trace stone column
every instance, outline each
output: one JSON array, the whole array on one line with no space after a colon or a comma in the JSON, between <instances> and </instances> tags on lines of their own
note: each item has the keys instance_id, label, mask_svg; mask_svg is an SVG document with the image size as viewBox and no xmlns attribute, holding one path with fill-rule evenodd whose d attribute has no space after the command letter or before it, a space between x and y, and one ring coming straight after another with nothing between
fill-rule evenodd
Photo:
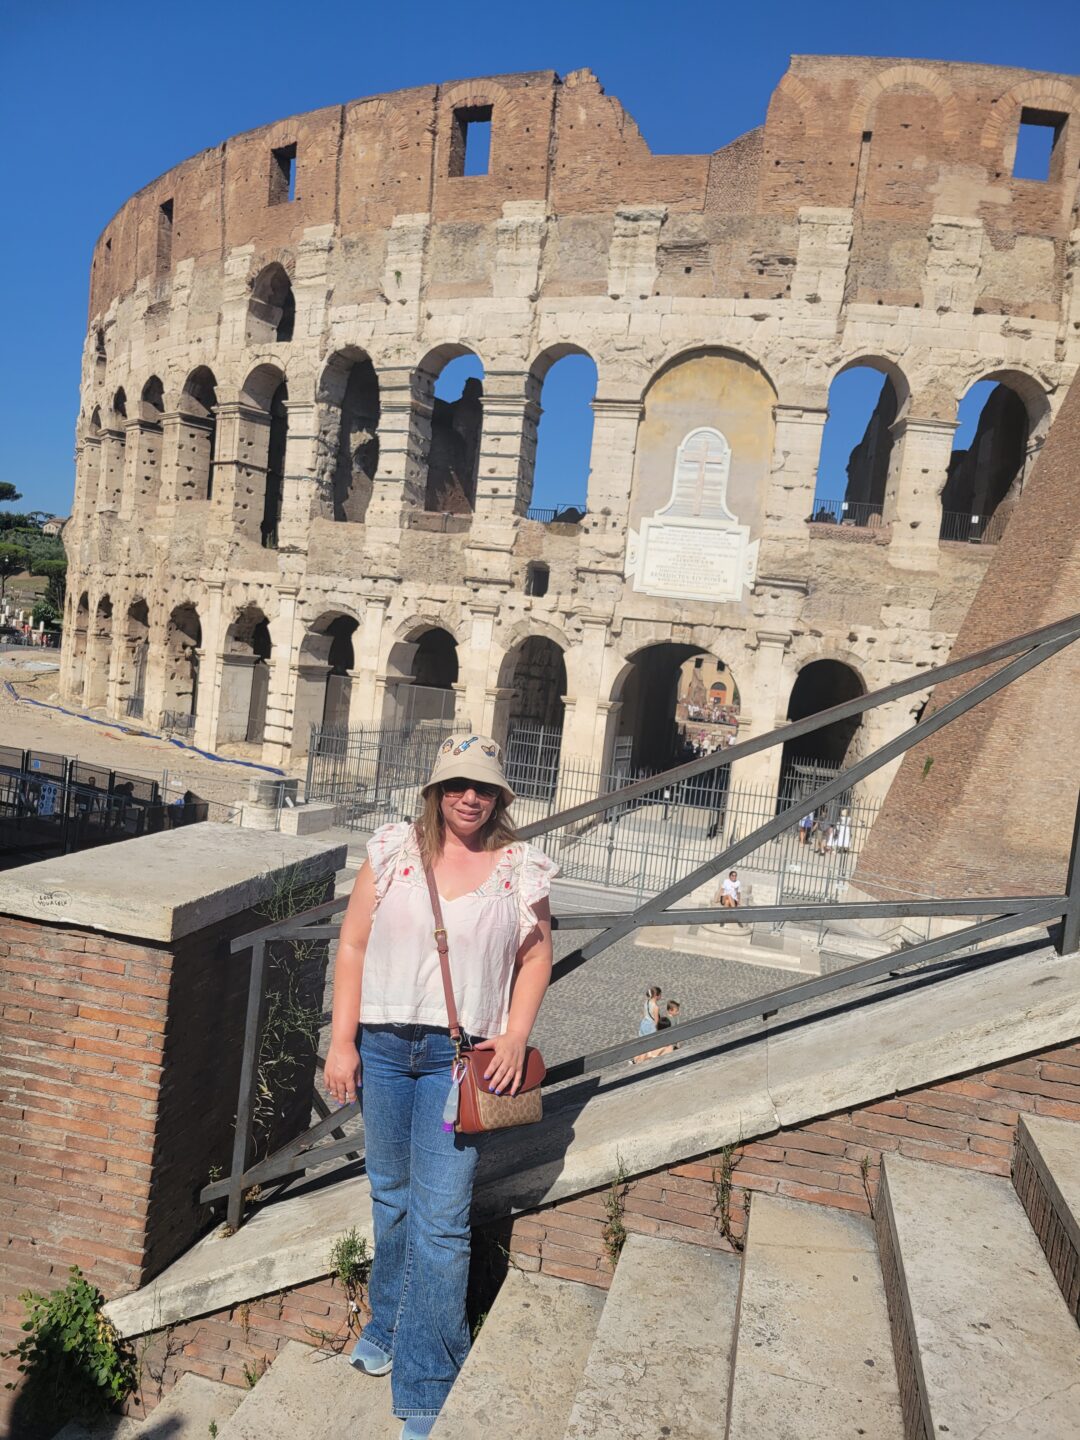
<instances>
[{"instance_id":1,"label":"stone column","mask_svg":"<svg viewBox=\"0 0 1080 1440\"><path fill-rule=\"evenodd\" d=\"M567 674L567 695L564 702L564 718L561 760L581 765L606 763L610 747L607 743L612 705L602 690L610 631L610 617L599 613L581 615L582 629L581 643L570 648L565 655Z\"/></svg>"},{"instance_id":2,"label":"stone column","mask_svg":"<svg viewBox=\"0 0 1080 1440\"><path fill-rule=\"evenodd\" d=\"M237 400L219 403L217 424L213 514L215 527L228 534L240 533L255 544L259 544L265 490L270 424L270 414L245 401Z\"/></svg>"},{"instance_id":3,"label":"stone column","mask_svg":"<svg viewBox=\"0 0 1080 1440\"><path fill-rule=\"evenodd\" d=\"M105 511L116 512L119 508L124 485L125 459L125 430L121 428L103 430L101 438L101 467L98 487L97 508L99 513Z\"/></svg>"},{"instance_id":4,"label":"stone column","mask_svg":"<svg viewBox=\"0 0 1080 1440\"><path fill-rule=\"evenodd\" d=\"M157 508L160 517L170 517L174 514L182 486L180 475L181 457L184 450L182 428L189 417L178 411L163 413L162 420L160 479Z\"/></svg>"},{"instance_id":5,"label":"stone column","mask_svg":"<svg viewBox=\"0 0 1080 1440\"><path fill-rule=\"evenodd\" d=\"M424 477L418 454L415 453L413 382L412 366L397 366L380 369L379 463L366 516L366 571L372 578L399 581L401 577L400 534L410 512L424 509ZM416 426L426 426L430 435L430 408L417 405Z\"/></svg>"},{"instance_id":6,"label":"stone column","mask_svg":"<svg viewBox=\"0 0 1080 1440\"><path fill-rule=\"evenodd\" d=\"M485 715L490 714L487 702L487 693L492 681L490 670L495 620L499 612L498 604L477 602L469 606L472 623L470 632L459 652L459 698L456 708L456 714L463 716L481 733L488 733L482 729Z\"/></svg>"},{"instance_id":7,"label":"stone column","mask_svg":"<svg viewBox=\"0 0 1080 1440\"><path fill-rule=\"evenodd\" d=\"M530 376L518 370L487 370L484 379L483 414L475 512L477 520L506 520L515 515L524 515L531 497L540 410L536 384Z\"/></svg>"},{"instance_id":8,"label":"stone column","mask_svg":"<svg viewBox=\"0 0 1080 1440\"><path fill-rule=\"evenodd\" d=\"M92 435L84 438L76 452L76 501L74 513L83 529L91 520L97 509L102 450L101 435Z\"/></svg>"},{"instance_id":9,"label":"stone column","mask_svg":"<svg viewBox=\"0 0 1080 1440\"><path fill-rule=\"evenodd\" d=\"M901 569L937 569L941 518L941 493L946 480L957 422L906 416L892 425L893 449L886 493L884 517L892 526L889 554L890 563Z\"/></svg>"},{"instance_id":10,"label":"stone column","mask_svg":"<svg viewBox=\"0 0 1080 1440\"><path fill-rule=\"evenodd\" d=\"M219 710L225 623L223 608L224 580L208 580L206 586L208 603L205 617L200 615L201 639L195 723L193 737L195 745L212 751L216 743L218 708Z\"/></svg>"},{"instance_id":11,"label":"stone column","mask_svg":"<svg viewBox=\"0 0 1080 1440\"><path fill-rule=\"evenodd\" d=\"M294 658L300 656L304 637L297 613L298 586L292 585L278 585L278 613L269 623L272 648L262 755L265 762L272 764L284 764L292 752L294 741L294 726L293 709L296 691L293 669Z\"/></svg>"},{"instance_id":12,"label":"stone column","mask_svg":"<svg viewBox=\"0 0 1080 1440\"><path fill-rule=\"evenodd\" d=\"M350 727L380 726L385 685L379 681L382 663L383 633L389 599L385 596L368 596L357 632L353 635L354 657L354 678L350 698Z\"/></svg>"},{"instance_id":13,"label":"stone column","mask_svg":"<svg viewBox=\"0 0 1080 1440\"><path fill-rule=\"evenodd\" d=\"M753 639L747 639L742 667L738 671L742 711L738 740L747 740L771 731L784 723L790 686L785 680L785 659L792 640L790 631L769 631L759 629ZM776 745L770 749L736 762L731 766L731 787L756 787L776 792L779 786L782 746Z\"/></svg>"},{"instance_id":14,"label":"stone column","mask_svg":"<svg viewBox=\"0 0 1080 1440\"><path fill-rule=\"evenodd\" d=\"M774 410L775 424L774 450L766 499L765 533L768 537L805 545L809 543L808 519L812 513L823 433L828 416L828 408L809 408L804 406L777 404Z\"/></svg>"},{"instance_id":15,"label":"stone column","mask_svg":"<svg viewBox=\"0 0 1080 1440\"><path fill-rule=\"evenodd\" d=\"M61 1284L75 1263L110 1299L136 1291L186 1250L207 1229L208 1213L197 1197L214 1165L227 1171L231 1161L250 962L247 952L228 958L230 941L266 924L255 910L270 881L297 866L299 880L332 897L335 871L345 862L345 846L205 822L124 842L122 854L111 845L23 866L5 874L0 911L0 987L6 994L0 1087L9 1098L0 1115L0 1161L4 1177L7 1244L0 1252L0 1350L14 1345L23 1313L15 1297L26 1288L47 1292ZM296 1074L282 1100L286 1114L266 1139L275 1149L308 1127L314 1083L313 1063ZM325 950L301 978L305 994L321 995ZM4 1379L17 1379L12 1362L6 1361Z\"/></svg>"},{"instance_id":16,"label":"stone column","mask_svg":"<svg viewBox=\"0 0 1080 1440\"><path fill-rule=\"evenodd\" d=\"M307 554L309 532L312 518L316 511L315 499L320 445L316 407L313 401L290 401L286 402L288 423L285 458L285 471L278 529L278 550Z\"/></svg>"}]
</instances>

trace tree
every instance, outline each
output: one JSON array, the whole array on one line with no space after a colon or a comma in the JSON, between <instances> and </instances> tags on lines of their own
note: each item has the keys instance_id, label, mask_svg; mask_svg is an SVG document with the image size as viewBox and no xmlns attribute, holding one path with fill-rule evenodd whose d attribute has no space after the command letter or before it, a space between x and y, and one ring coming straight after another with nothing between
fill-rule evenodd
<instances>
[{"instance_id":1,"label":"tree","mask_svg":"<svg viewBox=\"0 0 1080 1440\"><path fill-rule=\"evenodd\" d=\"M0 481L0 503L10 503L18 500L22 498L21 494L11 482Z\"/></svg>"},{"instance_id":2,"label":"tree","mask_svg":"<svg viewBox=\"0 0 1080 1440\"><path fill-rule=\"evenodd\" d=\"M67 562L65 556L36 558L31 565L32 574L46 577L48 581L43 601L52 607L57 621L62 614L66 595L66 578Z\"/></svg>"},{"instance_id":3,"label":"tree","mask_svg":"<svg viewBox=\"0 0 1080 1440\"><path fill-rule=\"evenodd\" d=\"M25 570L29 562L29 552L24 548L18 545L4 542L0 542L0 599L4 599L7 579Z\"/></svg>"}]
</instances>

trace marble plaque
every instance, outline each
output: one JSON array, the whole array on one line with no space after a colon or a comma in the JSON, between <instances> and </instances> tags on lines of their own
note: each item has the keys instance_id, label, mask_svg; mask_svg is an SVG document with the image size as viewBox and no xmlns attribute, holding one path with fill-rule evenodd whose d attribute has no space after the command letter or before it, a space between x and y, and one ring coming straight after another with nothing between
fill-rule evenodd
<instances>
[{"instance_id":1,"label":"marble plaque","mask_svg":"<svg viewBox=\"0 0 1080 1440\"><path fill-rule=\"evenodd\" d=\"M717 602L740 599L744 585L752 581L752 559L748 527L728 521L696 518L657 517L644 518L635 557L634 589L640 592L658 596Z\"/></svg>"}]
</instances>

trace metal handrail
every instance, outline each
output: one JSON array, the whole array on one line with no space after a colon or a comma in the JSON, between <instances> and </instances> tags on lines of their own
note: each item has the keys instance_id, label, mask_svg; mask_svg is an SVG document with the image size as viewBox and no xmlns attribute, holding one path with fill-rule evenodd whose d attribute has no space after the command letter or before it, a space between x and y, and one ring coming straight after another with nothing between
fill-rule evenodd
<instances>
[{"instance_id":1,"label":"metal handrail","mask_svg":"<svg viewBox=\"0 0 1080 1440\"><path fill-rule=\"evenodd\" d=\"M984 916L976 924L679 1024L679 1042L722 1031L758 1015L764 1019L804 1001L852 987L901 967L905 969L1017 931L1062 920L1055 944L1061 955L1080 949L1080 798L1064 894L1045 896L930 897L911 900L745 906L737 910L672 906L711 877L797 823L800 817L839 795L1080 638L1080 615L1075 615L754 738L606 794L520 829L522 840L556 830L700 774L960 676L1008 661L900 735L826 782L650 900L627 912L554 917L554 929L599 929L601 933L558 962L552 978L557 980L641 925L763 923L928 916ZM249 1186L292 1175L358 1149L357 1136L346 1136L341 1126L359 1113L359 1101L340 1109L253 1166L248 1163L260 1031L265 1000L266 946L282 938L330 940L341 932L331 918L346 905L340 898L232 940L232 953L253 950L231 1174L200 1191L202 1202L228 1197L227 1222L234 1229L242 1223L244 1195ZM634 1039L551 1067L545 1083L550 1085L606 1068L641 1052L641 1038Z\"/></svg>"}]
</instances>

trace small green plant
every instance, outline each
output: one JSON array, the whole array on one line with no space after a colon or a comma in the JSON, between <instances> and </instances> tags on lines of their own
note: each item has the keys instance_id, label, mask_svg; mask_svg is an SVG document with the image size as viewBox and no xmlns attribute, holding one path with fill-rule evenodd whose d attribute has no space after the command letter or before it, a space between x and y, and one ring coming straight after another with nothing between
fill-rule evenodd
<instances>
[{"instance_id":1,"label":"small green plant","mask_svg":"<svg viewBox=\"0 0 1080 1440\"><path fill-rule=\"evenodd\" d=\"M604 1208L607 1217L602 1231L602 1238L604 1249L613 1266L617 1264L627 1237L627 1233L623 1221L629 1176L621 1156L617 1154L617 1170L604 1201Z\"/></svg>"},{"instance_id":2,"label":"small green plant","mask_svg":"<svg viewBox=\"0 0 1080 1440\"><path fill-rule=\"evenodd\" d=\"M253 1389L265 1372L266 1368L266 1359L257 1359L249 1364L244 1364L243 1369L244 1380L249 1389Z\"/></svg>"},{"instance_id":3,"label":"small green plant","mask_svg":"<svg viewBox=\"0 0 1080 1440\"><path fill-rule=\"evenodd\" d=\"M394 269L394 275L395 283L400 286L402 279L402 271L399 269Z\"/></svg>"},{"instance_id":4,"label":"small green plant","mask_svg":"<svg viewBox=\"0 0 1080 1440\"><path fill-rule=\"evenodd\" d=\"M744 1249L744 1239L735 1235L732 1224L731 1205L734 1172L739 1162L737 1152L741 1140L721 1147L719 1165L713 1165L714 1210L717 1215L721 1233L737 1253Z\"/></svg>"},{"instance_id":5,"label":"small green plant","mask_svg":"<svg viewBox=\"0 0 1080 1440\"><path fill-rule=\"evenodd\" d=\"M335 1332L305 1325L308 1336L321 1347L340 1352L347 1340L360 1331L361 1308L366 1302L366 1289L371 1267L372 1258L366 1239L358 1234L355 1227L338 1237L331 1248L329 1263L333 1281L341 1285L344 1291L347 1304L345 1321Z\"/></svg>"},{"instance_id":6,"label":"small green plant","mask_svg":"<svg viewBox=\"0 0 1080 1440\"><path fill-rule=\"evenodd\" d=\"M869 1186L869 1157L864 1155L860 1161L860 1172L871 1218L875 1217L874 1199Z\"/></svg>"},{"instance_id":7,"label":"small green plant","mask_svg":"<svg viewBox=\"0 0 1080 1440\"><path fill-rule=\"evenodd\" d=\"M19 1297L29 1317L21 1326L25 1337L11 1350L3 1353L3 1358L17 1358L21 1382L8 1382L5 1388L12 1390L21 1387L21 1400L30 1416L55 1424L72 1419L92 1420L113 1411L136 1389L137 1377L135 1355L100 1311L105 1298L83 1275L78 1266L71 1266L67 1285L46 1295L26 1290Z\"/></svg>"},{"instance_id":8,"label":"small green plant","mask_svg":"<svg viewBox=\"0 0 1080 1440\"><path fill-rule=\"evenodd\" d=\"M216 1440L219 1432L217 1423L215 1420L211 1419L208 1424L208 1434L211 1440Z\"/></svg>"},{"instance_id":9,"label":"small green plant","mask_svg":"<svg viewBox=\"0 0 1080 1440\"><path fill-rule=\"evenodd\" d=\"M471 1339L475 1342L488 1316L488 1311L484 1311L476 1317L471 1329Z\"/></svg>"}]
</instances>

